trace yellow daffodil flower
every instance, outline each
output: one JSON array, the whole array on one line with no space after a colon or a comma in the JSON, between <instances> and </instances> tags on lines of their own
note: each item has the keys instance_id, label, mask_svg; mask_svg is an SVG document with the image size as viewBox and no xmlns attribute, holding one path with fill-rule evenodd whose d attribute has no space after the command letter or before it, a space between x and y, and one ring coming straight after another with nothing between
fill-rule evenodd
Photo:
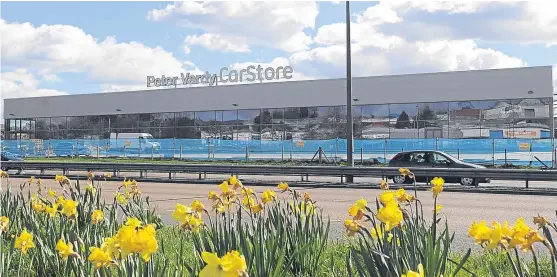
<instances>
[{"instance_id":1,"label":"yellow daffodil flower","mask_svg":"<svg viewBox=\"0 0 557 277\"><path fill-rule=\"evenodd\" d=\"M384 192L380 194L379 199L382 204L386 206L392 203L396 203L395 200L395 193L391 191L384 191Z\"/></svg>"},{"instance_id":2,"label":"yellow daffodil flower","mask_svg":"<svg viewBox=\"0 0 557 277\"><path fill-rule=\"evenodd\" d=\"M538 217L534 217L533 221L535 225L536 223L540 229L541 228L548 224L549 224L548 220L545 218L541 216L536 216Z\"/></svg>"},{"instance_id":3,"label":"yellow daffodil flower","mask_svg":"<svg viewBox=\"0 0 557 277\"><path fill-rule=\"evenodd\" d=\"M57 194L56 192L49 188L47 192L47 195L52 198L54 198L52 199L56 198Z\"/></svg>"},{"instance_id":4,"label":"yellow daffodil flower","mask_svg":"<svg viewBox=\"0 0 557 277\"><path fill-rule=\"evenodd\" d=\"M94 224L98 224L103 221L104 216L104 212L100 210L95 210L92 212L91 219L91 223Z\"/></svg>"},{"instance_id":5,"label":"yellow daffodil flower","mask_svg":"<svg viewBox=\"0 0 557 277\"><path fill-rule=\"evenodd\" d=\"M59 204L53 203L52 206L47 206L45 207L45 211L51 218L56 216L58 211L58 208Z\"/></svg>"},{"instance_id":6,"label":"yellow daffodil flower","mask_svg":"<svg viewBox=\"0 0 557 277\"><path fill-rule=\"evenodd\" d=\"M262 200L263 204L266 204L273 201L273 200L277 198L277 193L269 189L266 189L262 194Z\"/></svg>"},{"instance_id":7,"label":"yellow daffodil flower","mask_svg":"<svg viewBox=\"0 0 557 277\"><path fill-rule=\"evenodd\" d=\"M443 178L439 177L436 177L431 180L431 181L433 196L435 198L443 191L443 187L445 182Z\"/></svg>"},{"instance_id":8,"label":"yellow daffodil flower","mask_svg":"<svg viewBox=\"0 0 557 277\"><path fill-rule=\"evenodd\" d=\"M278 184L277 187L281 192L285 192L290 190L289 187L290 186L286 183L282 182Z\"/></svg>"},{"instance_id":9,"label":"yellow daffodil flower","mask_svg":"<svg viewBox=\"0 0 557 277\"><path fill-rule=\"evenodd\" d=\"M0 170L0 177L3 178L8 178L9 176L7 171Z\"/></svg>"},{"instance_id":10,"label":"yellow daffodil flower","mask_svg":"<svg viewBox=\"0 0 557 277\"><path fill-rule=\"evenodd\" d=\"M71 200L70 201L69 199L64 201L61 212L62 214L69 218L74 219L77 217L77 208L78 202Z\"/></svg>"},{"instance_id":11,"label":"yellow daffodil flower","mask_svg":"<svg viewBox=\"0 0 557 277\"><path fill-rule=\"evenodd\" d=\"M200 273L198 277L214 277L219 276L234 277L238 277L247 275L245 272L247 269L246 261L243 255L236 251L231 251L225 255L220 259L216 254L207 252L202 252L202 257L203 261L207 264Z\"/></svg>"},{"instance_id":12,"label":"yellow daffodil flower","mask_svg":"<svg viewBox=\"0 0 557 277\"><path fill-rule=\"evenodd\" d=\"M97 269L103 267L108 267L111 263L112 261L109 255L106 251L101 250L100 248L94 247L90 247L90 254L88 258L88 259Z\"/></svg>"},{"instance_id":13,"label":"yellow daffodil flower","mask_svg":"<svg viewBox=\"0 0 557 277\"><path fill-rule=\"evenodd\" d=\"M196 212L200 213L204 211L205 210L205 206L199 200L195 200L191 205L191 209Z\"/></svg>"},{"instance_id":14,"label":"yellow daffodil flower","mask_svg":"<svg viewBox=\"0 0 557 277\"><path fill-rule=\"evenodd\" d=\"M14 247L21 250L23 254L27 254L28 250L35 247L35 245L33 241L33 235L26 230L24 229L20 235L15 239L15 245Z\"/></svg>"},{"instance_id":15,"label":"yellow daffodil flower","mask_svg":"<svg viewBox=\"0 0 557 277\"><path fill-rule=\"evenodd\" d=\"M438 214L442 208L443 206L441 204L437 204L435 208L434 212Z\"/></svg>"},{"instance_id":16,"label":"yellow daffodil flower","mask_svg":"<svg viewBox=\"0 0 557 277\"><path fill-rule=\"evenodd\" d=\"M208 194L208 199L214 201L218 200L220 198L217 193L212 190L210 190Z\"/></svg>"},{"instance_id":17,"label":"yellow daffodil flower","mask_svg":"<svg viewBox=\"0 0 557 277\"><path fill-rule=\"evenodd\" d=\"M352 237L353 236L360 231L360 226L357 220L347 219L344 221L344 225L348 233L348 236Z\"/></svg>"},{"instance_id":18,"label":"yellow daffodil flower","mask_svg":"<svg viewBox=\"0 0 557 277\"><path fill-rule=\"evenodd\" d=\"M96 188L91 184L93 183L89 183L86 188L86 191L91 193L92 194L96 194Z\"/></svg>"},{"instance_id":19,"label":"yellow daffodil flower","mask_svg":"<svg viewBox=\"0 0 557 277\"><path fill-rule=\"evenodd\" d=\"M424 265L420 264L418 266L418 272L417 272L410 270L406 273L408 274L402 274L401 277L424 277L425 275L424 271L423 266Z\"/></svg>"},{"instance_id":20,"label":"yellow daffodil flower","mask_svg":"<svg viewBox=\"0 0 557 277\"><path fill-rule=\"evenodd\" d=\"M387 180L383 179L382 179L380 184L380 188L383 190L387 190L389 189L389 185Z\"/></svg>"},{"instance_id":21,"label":"yellow daffodil flower","mask_svg":"<svg viewBox=\"0 0 557 277\"><path fill-rule=\"evenodd\" d=\"M95 177L94 172L90 172L92 171L88 172L88 180L93 180Z\"/></svg>"},{"instance_id":22,"label":"yellow daffodil flower","mask_svg":"<svg viewBox=\"0 0 557 277\"><path fill-rule=\"evenodd\" d=\"M6 233L8 232L9 222L10 221L8 217L4 216L1 216L0 219L0 233Z\"/></svg>"},{"instance_id":23,"label":"yellow daffodil flower","mask_svg":"<svg viewBox=\"0 0 557 277\"><path fill-rule=\"evenodd\" d=\"M363 217L365 213L365 209L367 206L367 202L365 199L361 198L353 205L349 208L348 213L351 216L356 220L361 220Z\"/></svg>"},{"instance_id":24,"label":"yellow daffodil flower","mask_svg":"<svg viewBox=\"0 0 557 277\"><path fill-rule=\"evenodd\" d=\"M191 208L187 206L180 204L176 204L176 208L173 212L171 216L172 216L172 218L179 222L183 222L186 221L187 216L191 214Z\"/></svg>"},{"instance_id":25,"label":"yellow daffodil flower","mask_svg":"<svg viewBox=\"0 0 557 277\"><path fill-rule=\"evenodd\" d=\"M76 252L73 251L73 246L71 242L65 243L66 242L62 239L58 239L60 240L58 241L55 249L59 252L59 254L62 259L63 260L67 260L69 256L76 257L78 256Z\"/></svg>"},{"instance_id":26,"label":"yellow daffodil flower","mask_svg":"<svg viewBox=\"0 0 557 277\"><path fill-rule=\"evenodd\" d=\"M386 227L385 226L386 231L389 231L395 227L399 226L401 223L403 219L403 215L402 211L398 205L399 204L393 203L391 201L391 203L379 209L376 216L378 220L379 220L384 223Z\"/></svg>"}]
</instances>

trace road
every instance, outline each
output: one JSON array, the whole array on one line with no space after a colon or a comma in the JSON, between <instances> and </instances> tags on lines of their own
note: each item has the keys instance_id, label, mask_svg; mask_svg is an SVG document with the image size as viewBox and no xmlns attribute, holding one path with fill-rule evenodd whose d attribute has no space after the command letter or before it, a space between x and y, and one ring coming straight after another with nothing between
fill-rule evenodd
<instances>
[{"instance_id":1,"label":"road","mask_svg":"<svg viewBox=\"0 0 557 277\"><path fill-rule=\"evenodd\" d=\"M437 202L443 205L441 216L448 220L450 229L455 232L454 248L461 249L469 247L475 247L471 239L467 237L468 226L475 220L498 221L502 222L507 220L512 224L520 217L524 217L531 226L533 216L541 215L553 222L557 221L556 213L557 207L557 196L544 196L493 194L443 192ZM210 203L207 199L207 194L210 189L219 190L216 186L219 182L215 181L215 185L182 183L160 183L140 182L139 186L144 196L149 196L152 203L157 209L167 224L173 224L170 214L175 207L176 203L189 204L196 199L202 201L205 205L210 207ZM326 215L330 216L332 228L332 237L336 239L344 236L343 220L348 217L347 211L349 206L357 200L362 197L373 203L375 198L382 192L378 189L336 188L312 188L305 186L298 189L309 193ZM425 213L433 208L433 201L430 191L420 191L417 196L423 204ZM111 198L121 184L121 182L108 181L103 183L103 189L107 200ZM25 179L10 178L10 184L15 190ZM55 189L59 189L59 185L52 180L43 180L46 186ZM254 190L259 193L269 187L256 186ZM297 188L292 183L291 187Z\"/></svg>"}]
</instances>

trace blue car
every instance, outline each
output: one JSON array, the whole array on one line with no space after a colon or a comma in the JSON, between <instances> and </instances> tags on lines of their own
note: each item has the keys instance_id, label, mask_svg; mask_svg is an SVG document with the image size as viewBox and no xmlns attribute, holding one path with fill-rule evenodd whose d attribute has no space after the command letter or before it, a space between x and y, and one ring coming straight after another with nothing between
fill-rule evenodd
<instances>
[{"instance_id":1,"label":"blue car","mask_svg":"<svg viewBox=\"0 0 557 277\"><path fill-rule=\"evenodd\" d=\"M0 155L1 157L1 162L10 161L24 161L24 160L21 156L10 152L4 151L2 151ZM16 174L22 174L24 173L22 168L13 168L5 166L5 163L1 163L1 169L4 171L12 170L16 170L19 172Z\"/></svg>"},{"instance_id":2,"label":"blue car","mask_svg":"<svg viewBox=\"0 0 557 277\"><path fill-rule=\"evenodd\" d=\"M82 145L78 144L74 144L67 142L69 143L59 143L55 145L52 149L54 157L55 156L90 156L91 154L89 149Z\"/></svg>"}]
</instances>

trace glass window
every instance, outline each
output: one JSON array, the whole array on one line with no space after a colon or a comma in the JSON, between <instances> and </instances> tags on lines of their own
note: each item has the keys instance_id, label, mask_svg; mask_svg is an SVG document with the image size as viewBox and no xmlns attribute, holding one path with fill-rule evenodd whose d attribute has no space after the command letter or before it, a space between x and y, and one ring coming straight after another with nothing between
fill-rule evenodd
<instances>
[{"instance_id":1,"label":"glass window","mask_svg":"<svg viewBox=\"0 0 557 277\"><path fill-rule=\"evenodd\" d=\"M65 130L66 128L66 117L55 117L51 118L51 130Z\"/></svg>"},{"instance_id":2,"label":"glass window","mask_svg":"<svg viewBox=\"0 0 557 277\"><path fill-rule=\"evenodd\" d=\"M205 111L203 112L195 112L196 125L200 126L213 125L215 124L216 118L216 112L214 111Z\"/></svg>"},{"instance_id":3,"label":"glass window","mask_svg":"<svg viewBox=\"0 0 557 277\"><path fill-rule=\"evenodd\" d=\"M31 127L31 120L25 119L21 119L20 121L21 127L20 127L22 132L25 131L34 131Z\"/></svg>"},{"instance_id":4,"label":"glass window","mask_svg":"<svg viewBox=\"0 0 557 277\"><path fill-rule=\"evenodd\" d=\"M120 115L116 115L116 122L115 126L116 128L135 129L139 127L139 115L137 114L124 114Z\"/></svg>"},{"instance_id":5,"label":"glass window","mask_svg":"<svg viewBox=\"0 0 557 277\"><path fill-rule=\"evenodd\" d=\"M551 117L550 112L549 106L552 102L552 98L541 98L537 99L529 99L513 100L512 103L516 111L515 118L523 119L528 118L547 118Z\"/></svg>"},{"instance_id":6,"label":"glass window","mask_svg":"<svg viewBox=\"0 0 557 277\"><path fill-rule=\"evenodd\" d=\"M464 101L460 102L449 102L450 114L450 120L476 120L481 118L482 110L483 105L481 101Z\"/></svg>"},{"instance_id":7,"label":"glass window","mask_svg":"<svg viewBox=\"0 0 557 277\"><path fill-rule=\"evenodd\" d=\"M178 127L176 128L176 132L175 134L176 138L187 139L197 139L201 138L200 133L193 127Z\"/></svg>"},{"instance_id":8,"label":"glass window","mask_svg":"<svg viewBox=\"0 0 557 277\"><path fill-rule=\"evenodd\" d=\"M260 111L258 110L239 110L238 112L238 116L239 124L250 125L254 124L257 117L258 118L260 114Z\"/></svg>"},{"instance_id":9,"label":"glass window","mask_svg":"<svg viewBox=\"0 0 557 277\"><path fill-rule=\"evenodd\" d=\"M269 109L270 114L271 113L273 124L283 124L284 122L284 109L280 108L282 109Z\"/></svg>"},{"instance_id":10,"label":"glass window","mask_svg":"<svg viewBox=\"0 0 557 277\"><path fill-rule=\"evenodd\" d=\"M217 124L222 125L233 125L237 124L238 116L238 111L236 110L229 110L227 111L217 111Z\"/></svg>"},{"instance_id":11,"label":"glass window","mask_svg":"<svg viewBox=\"0 0 557 277\"><path fill-rule=\"evenodd\" d=\"M39 130L49 130L50 128L50 118L37 118L35 119L36 123L36 129Z\"/></svg>"},{"instance_id":12,"label":"glass window","mask_svg":"<svg viewBox=\"0 0 557 277\"><path fill-rule=\"evenodd\" d=\"M176 119L175 117L176 126L194 126L194 113L192 112L181 112L175 114Z\"/></svg>"},{"instance_id":13,"label":"glass window","mask_svg":"<svg viewBox=\"0 0 557 277\"><path fill-rule=\"evenodd\" d=\"M84 117L82 116L76 116L72 117L67 117L67 129L84 129L84 125L83 123Z\"/></svg>"},{"instance_id":14,"label":"glass window","mask_svg":"<svg viewBox=\"0 0 557 277\"><path fill-rule=\"evenodd\" d=\"M83 121L83 128L86 129L90 129L99 130L101 127L102 129L102 123L101 125L102 117L100 116L84 116Z\"/></svg>"}]
</instances>

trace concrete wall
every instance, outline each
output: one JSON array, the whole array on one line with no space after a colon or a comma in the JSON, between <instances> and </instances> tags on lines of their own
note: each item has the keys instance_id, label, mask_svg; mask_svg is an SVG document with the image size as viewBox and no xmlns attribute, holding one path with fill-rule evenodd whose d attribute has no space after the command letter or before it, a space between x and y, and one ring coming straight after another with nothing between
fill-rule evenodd
<instances>
[{"instance_id":1,"label":"concrete wall","mask_svg":"<svg viewBox=\"0 0 557 277\"><path fill-rule=\"evenodd\" d=\"M66 116L169 112L216 110L273 108L286 107L332 106L345 104L346 79L330 79L326 80L300 81L276 83L237 85L121 92L13 99L6 99L4 106L4 119L15 118ZM552 97L552 70L550 66L539 67L436 73L353 78L353 98L359 99L354 105L375 104L481 100L512 99Z\"/></svg>"}]
</instances>

